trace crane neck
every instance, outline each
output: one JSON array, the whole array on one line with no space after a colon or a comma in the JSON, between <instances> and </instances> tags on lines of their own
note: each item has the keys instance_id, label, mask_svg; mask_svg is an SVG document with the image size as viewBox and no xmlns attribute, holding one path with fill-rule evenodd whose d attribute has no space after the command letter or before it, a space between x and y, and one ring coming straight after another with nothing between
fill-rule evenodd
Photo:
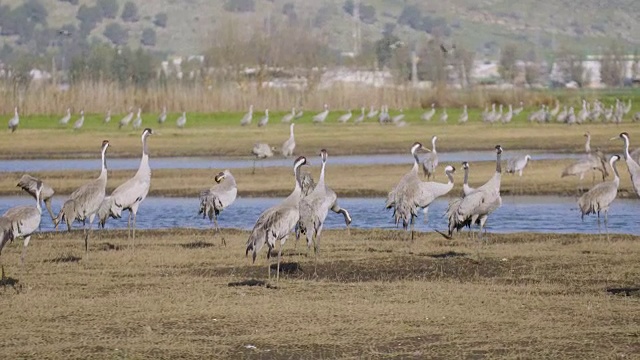
<instances>
[{"instance_id":1,"label":"crane neck","mask_svg":"<svg viewBox=\"0 0 640 360\"><path fill-rule=\"evenodd\" d=\"M324 186L325 180L325 174L326 162L324 161L322 161L321 170L318 182L318 184L316 187L320 186Z\"/></svg>"},{"instance_id":2,"label":"crane neck","mask_svg":"<svg viewBox=\"0 0 640 360\"><path fill-rule=\"evenodd\" d=\"M615 161L611 163L611 167L614 173L614 180L613 180L616 185L619 185L619 182L620 180L616 164L617 161Z\"/></svg>"},{"instance_id":3,"label":"crane neck","mask_svg":"<svg viewBox=\"0 0 640 360\"><path fill-rule=\"evenodd\" d=\"M106 179L107 175L106 153L107 148L108 147L104 147L101 154L102 167L101 168L100 178L102 178Z\"/></svg>"},{"instance_id":4,"label":"crane neck","mask_svg":"<svg viewBox=\"0 0 640 360\"><path fill-rule=\"evenodd\" d=\"M624 143L624 151L623 153L625 161L626 161L630 158L629 147L630 147L629 140L626 136L623 137Z\"/></svg>"},{"instance_id":5,"label":"crane neck","mask_svg":"<svg viewBox=\"0 0 640 360\"><path fill-rule=\"evenodd\" d=\"M412 154L414 158L414 164L412 170L413 172L417 173L419 168L419 158L417 154L417 152L413 152Z\"/></svg>"},{"instance_id":6,"label":"crane neck","mask_svg":"<svg viewBox=\"0 0 640 360\"><path fill-rule=\"evenodd\" d=\"M464 169L464 174L463 183L464 185L468 185L468 179L469 169L467 168Z\"/></svg>"},{"instance_id":7,"label":"crane neck","mask_svg":"<svg viewBox=\"0 0 640 360\"><path fill-rule=\"evenodd\" d=\"M293 123L290 127L290 138L293 139L294 137L294 128Z\"/></svg>"},{"instance_id":8,"label":"crane neck","mask_svg":"<svg viewBox=\"0 0 640 360\"><path fill-rule=\"evenodd\" d=\"M497 152L496 163L496 173L501 173L501 152Z\"/></svg>"},{"instance_id":9,"label":"crane neck","mask_svg":"<svg viewBox=\"0 0 640 360\"><path fill-rule=\"evenodd\" d=\"M39 213L41 213L42 212L41 203L40 204L41 198L41 189L37 189L36 192L36 207Z\"/></svg>"},{"instance_id":10,"label":"crane neck","mask_svg":"<svg viewBox=\"0 0 640 360\"><path fill-rule=\"evenodd\" d=\"M432 153L436 154L436 139L433 139L432 142ZM446 108L444 111L445 115L446 113Z\"/></svg>"},{"instance_id":11,"label":"crane neck","mask_svg":"<svg viewBox=\"0 0 640 360\"><path fill-rule=\"evenodd\" d=\"M454 180L452 172L448 171L447 170L446 174L448 178L448 185L452 185L454 184Z\"/></svg>"},{"instance_id":12,"label":"crane neck","mask_svg":"<svg viewBox=\"0 0 640 360\"><path fill-rule=\"evenodd\" d=\"M591 152L590 142L591 138L590 135L587 135L587 139L585 145L585 152L588 154L592 153Z\"/></svg>"},{"instance_id":13,"label":"crane neck","mask_svg":"<svg viewBox=\"0 0 640 360\"><path fill-rule=\"evenodd\" d=\"M147 141L148 135L146 135L142 137L143 158L147 157L148 159L148 148Z\"/></svg>"}]
</instances>

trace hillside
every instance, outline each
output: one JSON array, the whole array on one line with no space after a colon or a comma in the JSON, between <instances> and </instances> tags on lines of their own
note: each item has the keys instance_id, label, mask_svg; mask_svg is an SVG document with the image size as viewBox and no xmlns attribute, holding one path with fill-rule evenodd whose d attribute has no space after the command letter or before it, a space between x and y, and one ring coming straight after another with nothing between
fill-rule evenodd
<instances>
[{"instance_id":1,"label":"hillside","mask_svg":"<svg viewBox=\"0 0 640 360\"><path fill-rule=\"evenodd\" d=\"M16 34L22 32L31 37L44 36L43 29L57 30L63 27L85 31L87 40L98 39L106 42L105 31L110 26L112 36L133 47L140 46L144 34L148 48L162 52L184 55L201 53L209 46L220 29L231 24L237 29L264 28L289 21L303 22L325 38L338 50L350 52L353 48L353 22L351 0L144 0L0 0L0 44L28 48L33 46ZM631 50L640 45L640 24L637 20L640 15L640 2L633 0L520 0L450 0L446 2L395 0L362 0L360 14L362 39L364 43L377 40L387 24L396 24L394 32L403 40L410 43L422 41L436 35L443 37L446 41L455 42L488 56L497 57L501 44L517 42L523 50L533 49L538 53L547 53L562 47L576 48L593 54L616 38ZM46 16L30 30L19 24L8 24L6 19L11 11L22 5L39 2L46 10ZM116 11L108 17L95 14L99 4L116 3ZM124 19L125 2L134 2L137 11ZM166 24L156 16L166 13Z\"/></svg>"}]
</instances>

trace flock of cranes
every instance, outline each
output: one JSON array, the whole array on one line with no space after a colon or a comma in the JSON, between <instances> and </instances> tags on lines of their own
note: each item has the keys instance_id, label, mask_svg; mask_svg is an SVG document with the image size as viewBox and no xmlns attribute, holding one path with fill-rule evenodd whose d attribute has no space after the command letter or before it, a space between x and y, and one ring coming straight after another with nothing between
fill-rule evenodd
<instances>
[{"instance_id":1,"label":"flock of cranes","mask_svg":"<svg viewBox=\"0 0 640 360\"><path fill-rule=\"evenodd\" d=\"M560 102L556 100L554 109L542 103L539 110L532 112L528 115L528 121L533 122L543 123L556 122L570 124L579 124L587 122L608 122L619 124L623 121L623 117L630 113L632 105L630 98L626 103L618 99L608 107L598 99L591 103L583 99L581 110L576 114L574 107L565 105L561 108ZM354 124L362 123L367 119L377 119L380 124L393 124L399 127L406 126L405 115L402 109L398 109L398 114L391 117L388 106L384 105L378 110L371 105L369 112L365 114L365 107L361 107L360 115L353 119ZM481 120L486 123L508 123L523 111L524 105L522 100L516 109L510 103L506 112L503 104L491 103L491 111L487 104L481 114ZM142 109L138 107L137 112L131 106L128 112L118 123L119 129L132 124L133 129L141 129L143 124L141 113ZM281 123L290 123L301 118L304 114L303 110L294 108L290 112L285 114L281 119ZM314 124L323 123L328 119L330 113L328 104L324 104L323 110L311 117ZM14 133L18 127L20 119L17 107L14 107L14 116L8 121L8 128ZM421 120L428 122L436 116L437 110L435 104L431 104L431 108L419 116ZM250 105L247 113L241 118L240 125L245 126L252 124L254 112L253 105ZM347 123L354 117L351 109L337 117L337 123ZM458 118L458 124L468 123L469 117L467 105L463 105L463 109ZM80 130L84 124L84 111L82 108L79 117L74 121L73 130ZM267 126L270 120L269 109L265 109L264 114L258 121L258 127ZM184 128L188 119L184 110L176 120L176 127ZM71 108L67 108L65 115L59 121L60 125L67 126L72 118ZM165 105L157 118L158 124L163 125L167 119L167 109ZM446 108L442 108L439 118L440 122L447 123L449 118ZM112 116L110 108L104 118L103 123L108 124L111 120ZM631 116L631 121L640 121L640 111Z\"/></svg>"},{"instance_id":2,"label":"flock of cranes","mask_svg":"<svg viewBox=\"0 0 640 360\"><path fill-rule=\"evenodd\" d=\"M42 200L56 227L64 221L70 231L75 220L83 223L85 251L89 253L89 241L94 220L99 218L99 226L104 227L108 218L121 218L123 211L128 210L128 236L135 247L137 213L140 205L148 195L151 182L151 170L149 162L148 138L155 133L146 127L141 136L142 154L138 170L134 176L117 187L111 194L107 194L107 153L110 143L105 139L101 146L101 170L99 176L73 191L56 216L50 206L54 190L39 179L25 174L17 185L36 199L35 206L19 206L10 209L0 217L0 252L6 243L16 238L24 239L21 259L23 263L30 237L38 230L42 217ZM246 255L251 252L253 262L264 245L268 248L267 259L271 258L272 251L278 244L277 278L278 280L282 248L290 234L295 233L297 239L305 235L308 247L312 246L317 260L324 222L330 210L343 216L348 231L352 219L351 214L339 205L334 191L328 186L325 177L329 153L323 148L319 154L322 165L317 185L308 172L301 171L308 161L304 156L297 157L293 162L294 187L290 195L280 203L264 211L257 220L247 240ZM454 187L456 168L450 164L444 167L445 182L435 182L439 164L436 144L438 137L432 136L430 150L417 141L411 146L410 153L414 160L413 166L388 193L385 206L393 211L394 222L410 232L410 239L414 239L414 224L421 211L426 222L429 207L436 199L448 195ZM567 166L560 176L578 176L581 184L586 173L601 173L604 180L579 197L578 204L582 215L597 214L599 227L602 213L608 237L608 211L617 194L620 179L615 163L623 158L626 162L635 192L640 196L640 168L637 158L640 152L629 153L630 139L626 131L611 139L621 139L624 143L622 156L614 155L607 159L599 149L591 150L591 134L586 132L585 157ZM464 228L477 226L479 239L490 216L503 203L500 195L503 146L495 145L496 161L495 173L481 187L471 188L468 183L471 164L463 162L464 177L462 195L450 201L446 211L447 233L437 231L449 239ZM228 169L214 175L214 185L201 192L199 214L211 220L215 233L220 232L218 217L222 211L233 204L237 196L237 181ZM295 120L303 115L302 111L294 108L281 119L290 126L290 137L283 142L280 151L284 157L293 156L296 146L294 134ZM388 107L383 106L379 111L373 108L366 114L364 107L355 122L378 117L384 123L403 124L404 113L390 116ZM522 110L511 106L505 115L493 105L491 111L486 109L482 116L490 122L508 122ZM523 176L523 171L532 159L529 154L510 158L506 165L506 172ZM257 159L272 157L277 148L264 143L256 143L252 151ZM121 128L133 121L133 128L141 127L141 108L135 118L133 108L120 122ZM602 104L583 102L583 108L589 111L588 119L598 120L593 111L602 111ZM328 117L330 108L325 104L323 111L313 116L313 122L324 122ZM544 107L540 111L546 122L562 114ZM253 117L253 105L240 121L243 126L251 125ZM436 115L436 108L434 104L420 118L427 122ZM624 114L631 105L618 102L612 112ZM8 123L14 132L19 120L17 107L14 118ZM267 126L270 114L265 109L265 115L258 122L258 126ZM66 125L72 120L69 108L59 124ZM338 118L338 122L348 122L354 114L350 111ZM181 128L187 122L184 111L175 124ZM82 110L80 117L74 124L74 128L81 128L85 118ZM165 106L157 120L161 123L167 119L167 113ZM466 123L468 116L466 105L459 121ZM448 116L444 108L439 119L446 123ZM605 181L611 168L613 180ZM421 167L425 180L418 176ZM419 152L427 152L421 160ZM105 121L112 116L109 111Z\"/></svg>"}]
</instances>

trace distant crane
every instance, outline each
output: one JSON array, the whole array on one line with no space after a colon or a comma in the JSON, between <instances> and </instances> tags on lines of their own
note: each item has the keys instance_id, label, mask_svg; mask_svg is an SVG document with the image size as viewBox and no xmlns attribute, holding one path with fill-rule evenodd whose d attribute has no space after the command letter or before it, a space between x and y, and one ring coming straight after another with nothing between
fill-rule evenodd
<instances>
[{"instance_id":1,"label":"distant crane","mask_svg":"<svg viewBox=\"0 0 640 360\"><path fill-rule=\"evenodd\" d=\"M84 114L84 110L81 110L80 112L80 116L75 122L73 126L74 131L75 130L79 130L83 126L85 118Z\"/></svg>"},{"instance_id":2,"label":"distant crane","mask_svg":"<svg viewBox=\"0 0 640 360\"><path fill-rule=\"evenodd\" d=\"M312 119L313 123L324 123L329 113L329 109L327 104L324 104L324 110L321 112L315 115Z\"/></svg>"},{"instance_id":3,"label":"distant crane","mask_svg":"<svg viewBox=\"0 0 640 360\"><path fill-rule=\"evenodd\" d=\"M264 115L259 121L258 123L258 127L263 127L267 125L269 121L269 111L270 110L266 109Z\"/></svg>"},{"instance_id":4,"label":"distant crane","mask_svg":"<svg viewBox=\"0 0 640 360\"><path fill-rule=\"evenodd\" d=\"M250 105L249 110L243 117L240 122L241 126L243 126L250 125L252 121L253 115L253 105Z\"/></svg>"},{"instance_id":5,"label":"distant crane","mask_svg":"<svg viewBox=\"0 0 640 360\"><path fill-rule=\"evenodd\" d=\"M130 107L130 109L129 113L122 118L119 122L119 129L121 129L123 127L128 125L131 121L133 119L134 113L133 107Z\"/></svg>"},{"instance_id":6,"label":"distant crane","mask_svg":"<svg viewBox=\"0 0 640 360\"><path fill-rule=\"evenodd\" d=\"M282 119L281 122L284 123L289 123L293 120L296 115L296 111L295 107L293 107L290 113L285 114Z\"/></svg>"},{"instance_id":7,"label":"distant crane","mask_svg":"<svg viewBox=\"0 0 640 360\"><path fill-rule=\"evenodd\" d=\"M176 120L176 126L181 129L185 127L187 120L186 113L187 112L183 111L181 116Z\"/></svg>"},{"instance_id":8,"label":"distant crane","mask_svg":"<svg viewBox=\"0 0 640 360\"><path fill-rule=\"evenodd\" d=\"M431 109L421 115L421 120L425 121L429 121L432 119L436 112L435 105L433 102L431 105Z\"/></svg>"},{"instance_id":9,"label":"distant crane","mask_svg":"<svg viewBox=\"0 0 640 360\"><path fill-rule=\"evenodd\" d=\"M296 146L294 135L294 123L293 123L291 124L290 125L290 137L283 143L282 148L282 155L286 157L292 156Z\"/></svg>"},{"instance_id":10,"label":"distant crane","mask_svg":"<svg viewBox=\"0 0 640 360\"><path fill-rule=\"evenodd\" d=\"M254 158L252 174L255 174L256 160L260 159L260 160L268 158L273 157L275 149L275 147L270 146L265 143L256 143L252 149L252 154L256 157Z\"/></svg>"},{"instance_id":11,"label":"distant crane","mask_svg":"<svg viewBox=\"0 0 640 360\"><path fill-rule=\"evenodd\" d=\"M67 108L65 116L60 119L59 122L60 125L67 125L71 118L71 109L69 108Z\"/></svg>"},{"instance_id":12,"label":"distant crane","mask_svg":"<svg viewBox=\"0 0 640 360\"><path fill-rule=\"evenodd\" d=\"M162 111L158 117L158 122L160 125L164 124L167 118L167 107L165 106L164 105Z\"/></svg>"},{"instance_id":13,"label":"distant crane","mask_svg":"<svg viewBox=\"0 0 640 360\"><path fill-rule=\"evenodd\" d=\"M18 108L17 105L14 109L14 115L8 122L8 127L11 131L12 133L16 131L19 125L19 119Z\"/></svg>"}]
</instances>

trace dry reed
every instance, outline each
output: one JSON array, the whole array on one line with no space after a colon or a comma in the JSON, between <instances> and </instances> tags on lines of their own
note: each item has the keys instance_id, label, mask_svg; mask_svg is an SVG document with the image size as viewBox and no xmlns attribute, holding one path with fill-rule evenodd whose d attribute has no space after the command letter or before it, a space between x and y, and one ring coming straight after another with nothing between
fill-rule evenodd
<instances>
[{"instance_id":1,"label":"dry reed","mask_svg":"<svg viewBox=\"0 0 640 360\"><path fill-rule=\"evenodd\" d=\"M387 105L392 108L428 108L432 103L446 107L460 107L465 104L472 108L482 108L489 103L516 104L523 100L526 104L534 105L553 102L553 98L546 94L522 90L469 90L461 91L448 88L420 89L403 86L374 87L349 84L304 90L259 87L256 83L232 83L209 85L205 83L185 84L171 84L167 86L152 86L146 89L142 89L131 86L124 87L112 82L91 82L87 81L63 89L53 84L45 83L33 83L25 90L17 90L10 84L0 84L0 113L10 114L16 104L24 115L45 114L62 114L68 106L77 111L82 108L88 113L102 113L110 109L120 114L130 107L141 107L143 112L158 111L165 105L173 112L184 111L201 113L243 111L253 104L255 109L268 108L275 111L285 111L294 106L310 110L321 109L326 102L333 109L357 109L361 107Z\"/></svg>"}]
</instances>

